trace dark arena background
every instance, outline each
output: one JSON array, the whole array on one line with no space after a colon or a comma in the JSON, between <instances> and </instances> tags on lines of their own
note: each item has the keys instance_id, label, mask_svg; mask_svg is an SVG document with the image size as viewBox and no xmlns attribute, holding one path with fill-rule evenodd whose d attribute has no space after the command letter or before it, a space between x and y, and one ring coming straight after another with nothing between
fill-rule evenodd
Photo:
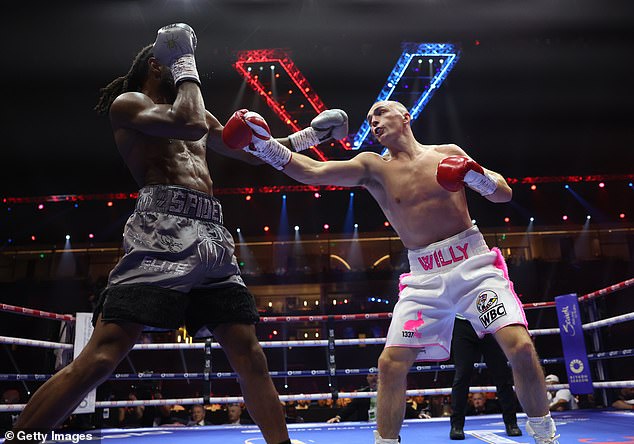
<instances>
[{"instance_id":1,"label":"dark arena background","mask_svg":"<svg viewBox=\"0 0 634 444\"><path fill-rule=\"evenodd\" d=\"M108 119L93 112L101 88L126 72L140 48L154 41L159 27L181 21L193 26L198 39L196 58L206 108L223 123L240 107L262 113L277 138L306 127L321 110L338 107L349 114L349 135L341 143L324 143L306 154L317 160L348 159L363 151L384 152L363 126L368 110L377 99L394 98L412 109L412 129L418 141L428 144L456 143L481 164L504 175L514 191L512 202L495 205L468 189L469 212L490 245L503 251L545 371L567 382L563 347L557 329L554 297L575 292L579 297L586 347L596 391L579 397L580 413L559 417L561 443L634 442L634 417L611 407L623 389L634 386L634 280L634 8L630 1L558 0L515 1L431 0L107 0L95 2L17 2L5 16L1 28L3 100L0 217L0 391L18 390L14 404L23 404L47 378L72 359L72 350L36 342L72 343L75 313L91 312L113 266L123 254L121 239L124 223L133 210L138 187L117 151ZM333 426L330 436L318 425L337 414L342 404L317 408L317 399L356 393L376 367L398 292L398 276L408 271L407 251L375 202L365 189L303 185L268 166L253 166L209 152L208 157L215 195L223 205L225 225L235 237L237 261L262 317L256 332L263 343L277 390L283 397L288 421L314 425L290 434L298 442L371 442L374 423L357 423L355 431ZM186 419L191 404L205 404L208 420L218 425L227 422L226 402L240 402L240 388L222 351L180 331L146 331L141 339L147 349L133 350L109 381L97 388L97 402L126 400L132 391L139 400L173 399L173 416ZM411 369L407 386L441 407L427 433L425 420L406 422L404 444L428 433L429 442L448 441L448 398L453 377L452 360ZM73 415L65 425L70 429L102 429L119 426L114 419L123 403L99 404L94 414ZM207 435L213 442L264 442L256 427L228 435ZM472 442L519 442L481 430L498 428L473 421ZM472 387L494 386L483 363L474 373ZM311 408L298 410L296 394L313 395ZM21 410L0 409L2 429ZM591 428L591 422L622 425ZM151 344L173 344L156 351Z\"/></svg>"}]
</instances>

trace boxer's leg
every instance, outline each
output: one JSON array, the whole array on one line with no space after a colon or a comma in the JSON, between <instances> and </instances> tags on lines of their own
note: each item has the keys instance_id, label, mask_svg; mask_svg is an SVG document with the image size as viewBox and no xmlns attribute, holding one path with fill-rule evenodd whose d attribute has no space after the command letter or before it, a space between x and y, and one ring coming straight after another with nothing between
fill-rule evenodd
<instances>
[{"instance_id":1,"label":"boxer's leg","mask_svg":"<svg viewBox=\"0 0 634 444\"><path fill-rule=\"evenodd\" d=\"M396 443L404 417L406 402L405 394L407 386L407 375L419 352L419 348L391 347L385 347L378 360L379 374L377 405L377 427L379 436L375 436L375 443Z\"/></svg>"},{"instance_id":2,"label":"boxer's leg","mask_svg":"<svg viewBox=\"0 0 634 444\"><path fill-rule=\"evenodd\" d=\"M251 416L260 429L267 443L272 444L282 443L289 439L282 408L279 397L268 371L267 360L256 336L254 325L240 324L221 324L213 330L214 336L221 345L232 367L239 376L239 381L247 408Z\"/></svg>"},{"instance_id":3,"label":"boxer's leg","mask_svg":"<svg viewBox=\"0 0 634 444\"><path fill-rule=\"evenodd\" d=\"M87 345L76 359L57 373L41 387L37 390L20 415L15 427L17 429L51 429L60 425L72 412L88 392L108 378L112 372L137 341L143 329L142 325L129 322L124 323L102 322L100 316Z\"/></svg>"},{"instance_id":4,"label":"boxer's leg","mask_svg":"<svg viewBox=\"0 0 634 444\"><path fill-rule=\"evenodd\" d=\"M523 408L529 419L526 427L528 432L535 440L536 444L556 444L558 437L554 422L550 416L546 394L545 378L534 345L526 328L522 325L509 325L498 330L494 335L511 364L517 396Z\"/></svg>"}]
</instances>

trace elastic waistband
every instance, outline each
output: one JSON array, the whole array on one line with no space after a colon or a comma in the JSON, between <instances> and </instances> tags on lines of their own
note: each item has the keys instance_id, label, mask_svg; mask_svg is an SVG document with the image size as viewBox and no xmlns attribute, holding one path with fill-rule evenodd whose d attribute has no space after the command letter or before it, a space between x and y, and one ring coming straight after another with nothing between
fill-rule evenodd
<instances>
[{"instance_id":1,"label":"elastic waistband","mask_svg":"<svg viewBox=\"0 0 634 444\"><path fill-rule=\"evenodd\" d=\"M424 273L439 273L447 271L458 265L463 261L473 256L487 253L490 251L484 239L477 226L473 226L464 231L444 240L433 243L423 248L408 251L408 257L410 265L410 271L417 274Z\"/></svg>"},{"instance_id":2,"label":"elastic waistband","mask_svg":"<svg viewBox=\"0 0 634 444\"><path fill-rule=\"evenodd\" d=\"M179 186L171 185L150 185L142 188L139 192L135 208L139 212L157 212L185 217L222 224L223 220L222 208L220 202L214 197L200 191L194 190Z\"/></svg>"}]
</instances>

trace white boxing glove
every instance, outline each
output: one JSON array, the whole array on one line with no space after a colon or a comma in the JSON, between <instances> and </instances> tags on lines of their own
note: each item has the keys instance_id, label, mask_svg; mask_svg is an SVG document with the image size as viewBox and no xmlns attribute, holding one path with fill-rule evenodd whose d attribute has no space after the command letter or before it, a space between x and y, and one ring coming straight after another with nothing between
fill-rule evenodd
<instances>
[{"instance_id":1,"label":"white boxing glove","mask_svg":"<svg viewBox=\"0 0 634 444\"><path fill-rule=\"evenodd\" d=\"M248 111L241 115L245 123L250 127L253 134L251 142L248 147L243 148L245 151L257 157L280 171L290 162L292 155L291 151L272 137L268 125L262 116L255 112Z\"/></svg>"},{"instance_id":2,"label":"white boxing glove","mask_svg":"<svg viewBox=\"0 0 634 444\"><path fill-rule=\"evenodd\" d=\"M289 139L294 150L298 152L320 144L330 139L339 140L345 138L348 134L348 117L344 110L336 109L330 109L322 112L312 120L310 126L289 136Z\"/></svg>"},{"instance_id":3,"label":"white boxing glove","mask_svg":"<svg viewBox=\"0 0 634 444\"><path fill-rule=\"evenodd\" d=\"M153 47L153 55L161 64L169 67L172 73L175 86L184 81L194 81L200 85L200 81L195 62L194 53L197 43L195 32L190 26L184 23L177 23L162 27L158 31L156 40Z\"/></svg>"}]
</instances>

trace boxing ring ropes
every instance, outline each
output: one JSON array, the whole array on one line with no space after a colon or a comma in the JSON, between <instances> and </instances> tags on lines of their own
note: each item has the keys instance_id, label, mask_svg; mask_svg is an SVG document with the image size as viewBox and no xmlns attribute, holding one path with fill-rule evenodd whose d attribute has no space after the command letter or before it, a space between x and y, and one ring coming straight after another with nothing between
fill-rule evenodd
<instances>
[{"instance_id":1,"label":"boxing ring ropes","mask_svg":"<svg viewBox=\"0 0 634 444\"><path fill-rule=\"evenodd\" d=\"M327 377L331 391L326 393L280 395L280 401L316 400L332 398L365 398L376 396L376 392L338 392L337 387L337 376L364 375L378 371L375 367L365 368L340 369L336 367L335 351L337 347L385 344L385 338L335 339L333 322L344 321L390 320L392 313L368 313L363 314L284 316L261 317L261 323L267 324L282 323L328 322L328 339L319 340L260 341L262 348L309 347L328 347L328 368L323 370L282 370L270 372L272 378L291 377ZM219 344L209 339L204 342L190 343L170 343L136 344L132 350L152 350L199 349L204 351L204 368L202 372L184 373L114 373L109 380L164 380L187 379L202 380L204 385L203 393L211 394L211 381L219 379L237 378L234 372L214 372L212 368L211 349L221 349ZM224 404L244 401L241 396L229 396L217 397L205 396L203 397L144 400L122 400L96 401L95 408L106 408L142 406L209 404ZM73 315L54 313L0 303L0 311L15 314L72 323L76 320ZM0 343L50 349L73 350L72 344L4 336L0 336ZM634 286L634 277L599 290L578 297L578 302L583 303ZM634 312L582 324L583 331L593 331L600 328L634 320ZM588 354L589 361L593 361L634 356L634 348ZM35 381L42 382L50 378L51 374L0 374L0 381ZM451 388L407 389L406 396L419 396L446 395L451 393ZM454 369L453 364L427 365L415 365L411 368L410 373L425 372L450 371ZM634 380L592 382L595 389L634 387ZM529 330L532 337L559 334L561 329L557 328ZM523 304L525 310L555 307L555 302L538 302ZM20 412L26 404L0 404L0 412ZM496 386L470 387L470 392L496 392ZM564 363L564 358L541 358L542 365ZM551 389L569 388L569 384L555 384L547 386ZM487 368L485 363L475 363L474 368ZM603 378L602 367L598 366L599 377Z\"/></svg>"}]
</instances>

